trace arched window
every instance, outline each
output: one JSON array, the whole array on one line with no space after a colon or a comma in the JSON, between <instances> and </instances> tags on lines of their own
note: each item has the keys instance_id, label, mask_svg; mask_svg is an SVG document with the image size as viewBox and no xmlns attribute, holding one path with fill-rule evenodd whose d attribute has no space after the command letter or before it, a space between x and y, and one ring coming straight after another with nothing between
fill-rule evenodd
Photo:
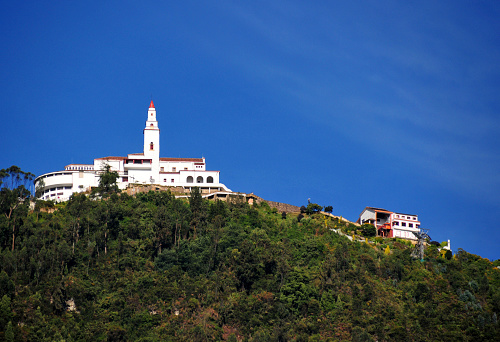
<instances>
[{"instance_id":1,"label":"arched window","mask_svg":"<svg viewBox=\"0 0 500 342\"><path fill-rule=\"evenodd\" d=\"M187 183L193 183L193 177L192 176L188 176L187 179Z\"/></svg>"},{"instance_id":2,"label":"arched window","mask_svg":"<svg viewBox=\"0 0 500 342\"><path fill-rule=\"evenodd\" d=\"M198 176L196 180L197 180L197 183L203 183L203 177L202 176Z\"/></svg>"},{"instance_id":3,"label":"arched window","mask_svg":"<svg viewBox=\"0 0 500 342\"><path fill-rule=\"evenodd\" d=\"M150 144L150 150L154 150L154 144L152 141Z\"/></svg>"},{"instance_id":4,"label":"arched window","mask_svg":"<svg viewBox=\"0 0 500 342\"><path fill-rule=\"evenodd\" d=\"M155 126L151 123L150 126L151 127Z\"/></svg>"},{"instance_id":5,"label":"arched window","mask_svg":"<svg viewBox=\"0 0 500 342\"><path fill-rule=\"evenodd\" d=\"M207 183L213 183L213 177L211 176L210 175L207 179Z\"/></svg>"}]
</instances>

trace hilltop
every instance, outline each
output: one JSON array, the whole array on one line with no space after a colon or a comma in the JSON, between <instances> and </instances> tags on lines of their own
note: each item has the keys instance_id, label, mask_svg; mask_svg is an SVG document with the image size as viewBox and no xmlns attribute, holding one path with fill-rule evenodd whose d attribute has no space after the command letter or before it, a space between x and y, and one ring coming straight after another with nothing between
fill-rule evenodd
<instances>
[{"instance_id":1,"label":"hilltop","mask_svg":"<svg viewBox=\"0 0 500 342\"><path fill-rule=\"evenodd\" d=\"M427 247L424 262L411 257L412 247L403 240L371 238L372 243L353 241L342 235L363 234L363 228L342 220L320 214L283 213L263 202L250 205L245 200L207 201L195 189L187 199L178 199L169 192L140 193L134 196L114 193L102 199L74 194L69 201L56 205L56 210L46 210L42 201L31 212L26 202L17 206L10 217L2 213L0 220L0 339L11 341L260 341L434 341L439 340L494 341L500 334L498 316L500 309L500 272L498 264L461 250L454 256L443 256L436 247Z\"/></svg>"}]
</instances>

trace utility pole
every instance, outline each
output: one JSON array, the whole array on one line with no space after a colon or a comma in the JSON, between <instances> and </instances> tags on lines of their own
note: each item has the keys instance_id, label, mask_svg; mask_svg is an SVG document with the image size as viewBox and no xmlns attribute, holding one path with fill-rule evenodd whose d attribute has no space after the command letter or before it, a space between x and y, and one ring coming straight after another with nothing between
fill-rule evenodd
<instances>
[{"instance_id":1,"label":"utility pole","mask_svg":"<svg viewBox=\"0 0 500 342\"><path fill-rule=\"evenodd\" d=\"M412 256L416 258L419 258L422 262L424 259L424 254L425 240L427 239L431 240L430 236L428 235L429 229L426 229L420 228L419 232L413 232L413 234L418 238L417 243L413 252L412 251Z\"/></svg>"}]
</instances>

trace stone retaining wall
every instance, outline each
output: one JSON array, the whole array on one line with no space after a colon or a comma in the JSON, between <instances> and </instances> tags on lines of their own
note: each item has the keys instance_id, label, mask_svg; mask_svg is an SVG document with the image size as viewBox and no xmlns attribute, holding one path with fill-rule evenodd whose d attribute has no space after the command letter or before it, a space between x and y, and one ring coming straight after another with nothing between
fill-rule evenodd
<instances>
[{"instance_id":1,"label":"stone retaining wall","mask_svg":"<svg viewBox=\"0 0 500 342\"><path fill-rule=\"evenodd\" d=\"M280 212L292 213L295 212L300 212L300 207L288 204L277 202L264 200L271 208L275 208Z\"/></svg>"}]
</instances>

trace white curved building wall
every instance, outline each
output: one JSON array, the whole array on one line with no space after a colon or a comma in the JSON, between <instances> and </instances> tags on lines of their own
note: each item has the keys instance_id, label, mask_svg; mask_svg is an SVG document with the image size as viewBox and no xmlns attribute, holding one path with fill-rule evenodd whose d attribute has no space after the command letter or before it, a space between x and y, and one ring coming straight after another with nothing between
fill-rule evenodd
<instances>
[{"instance_id":1,"label":"white curved building wall","mask_svg":"<svg viewBox=\"0 0 500 342\"><path fill-rule=\"evenodd\" d=\"M94 171L61 171L44 174L38 177L34 183L37 188L41 180L43 180L44 184L43 194L39 197L45 200L64 201L68 199L74 193L83 192L89 190L90 188L98 185L98 179Z\"/></svg>"}]
</instances>

